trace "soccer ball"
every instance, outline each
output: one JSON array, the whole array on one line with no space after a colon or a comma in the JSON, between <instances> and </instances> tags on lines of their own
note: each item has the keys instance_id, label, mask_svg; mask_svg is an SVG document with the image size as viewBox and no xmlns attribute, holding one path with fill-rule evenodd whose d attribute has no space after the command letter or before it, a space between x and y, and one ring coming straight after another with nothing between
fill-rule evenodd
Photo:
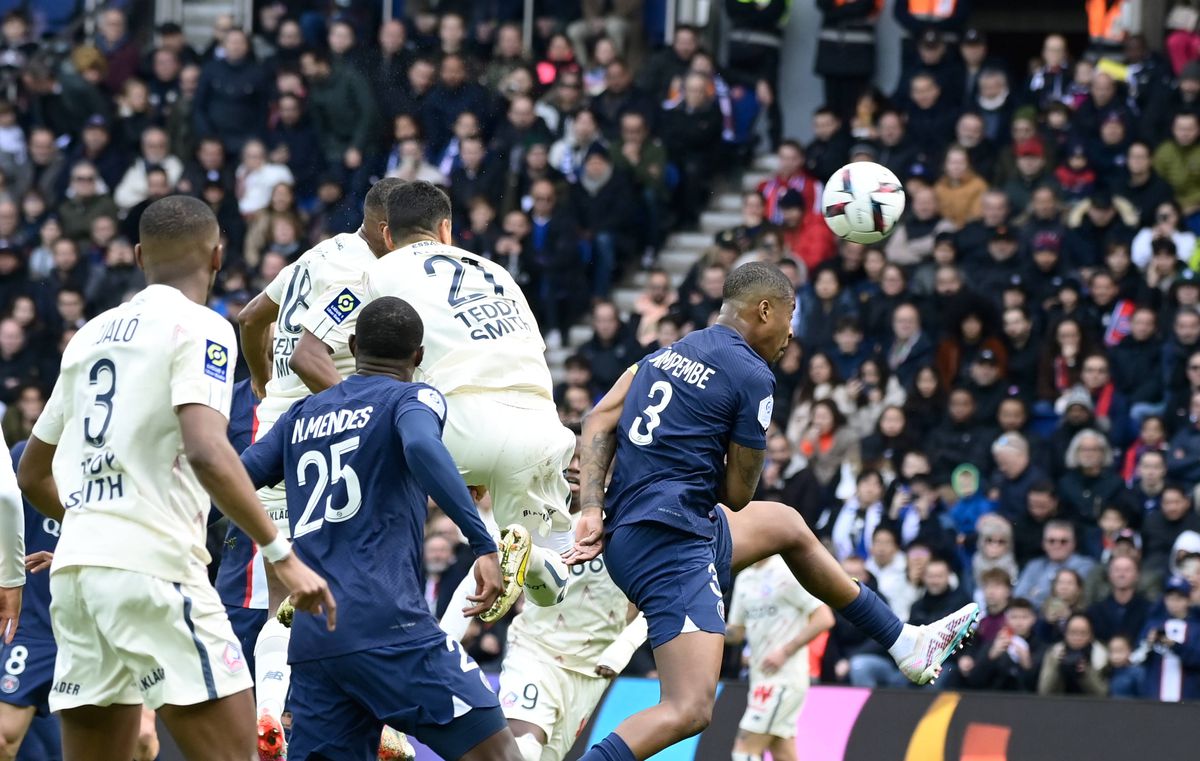
<instances>
[{"instance_id":1,"label":"soccer ball","mask_svg":"<svg viewBox=\"0 0 1200 761\"><path fill-rule=\"evenodd\" d=\"M876 243L889 235L905 208L906 200L902 185L894 173L882 165L871 162L853 162L838 170L825 184L822 200L822 210L826 222L835 235L846 240L862 244Z\"/></svg>"}]
</instances>

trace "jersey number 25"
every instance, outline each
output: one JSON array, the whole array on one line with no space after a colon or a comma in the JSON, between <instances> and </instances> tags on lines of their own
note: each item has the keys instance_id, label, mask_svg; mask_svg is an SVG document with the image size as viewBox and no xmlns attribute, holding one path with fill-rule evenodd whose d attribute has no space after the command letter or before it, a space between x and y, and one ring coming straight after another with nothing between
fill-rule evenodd
<instances>
[{"instance_id":1,"label":"jersey number 25","mask_svg":"<svg viewBox=\"0 0 1200 761\"><path fill-rule=\"evenodd\" d=\"M325 521L340 522L350 519L360 510L362 502L361 487L357 474L350 466L343 463L342 458L354 452L359 446L360 438L356 436L330 445L328 462L323 451L307 450L300 458L297 465L297 483L302 487L307 486L309 469L316 468L316 478L304 510L293 531L293 539L320 529ZM345 480L346 504L340 507L333 507L333 495L326 495L327 488ZM326 504L323 517L313 518L313 513L323 497Z\"/></svg>"}]
</instances>

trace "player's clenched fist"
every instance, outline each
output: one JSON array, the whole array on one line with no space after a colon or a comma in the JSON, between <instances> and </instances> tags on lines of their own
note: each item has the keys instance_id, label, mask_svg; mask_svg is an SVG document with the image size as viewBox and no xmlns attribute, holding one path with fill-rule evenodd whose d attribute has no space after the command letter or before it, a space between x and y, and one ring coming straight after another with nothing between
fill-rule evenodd
<instances>
[{"instance_id":1,"label":"player's clenched fist","mask_svg":"<svg viewBox=\"0 0 1200 761\"><path fill-rule=\"evenodd\" d=\"M471 618L490 610L504 590L504 585L497 552L478 557L474 566L474 571L477 587L475 594L466 597L473 604L463 609L464 617Z\"/></svg>"},{"instance_id":2,"label":"player's clenched fist","mask_svg":"<svg viewBox=\"0 0 1200 761\"><path fill-rule=\"evenodd\" d=\"M325 580L305 565L293 552L281 560L272 564L277 577L283 582L289 591L294 608L316 615L323 612L327 619L327 629L332 632L336 627L336 602Z\"/></svg>"}]
</instances>

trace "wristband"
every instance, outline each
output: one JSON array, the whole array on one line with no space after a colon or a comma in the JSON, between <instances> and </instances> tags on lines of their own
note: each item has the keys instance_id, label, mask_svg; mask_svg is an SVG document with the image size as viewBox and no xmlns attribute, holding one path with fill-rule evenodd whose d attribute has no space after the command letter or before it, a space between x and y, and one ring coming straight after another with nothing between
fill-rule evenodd
<instances>
[{"instance_id":1,"label":"wristband","mask_svg":"<svg viewBox=\"0 0 1200 761\"><path fill-rule=\"evenodd\" d=\"M282 532L277 532L276 538L269 543L260 547L261 552L265 560L274 563L280 562L289 556L293 550L290 541L284 536Z\"/></svg>"}]
</instances>

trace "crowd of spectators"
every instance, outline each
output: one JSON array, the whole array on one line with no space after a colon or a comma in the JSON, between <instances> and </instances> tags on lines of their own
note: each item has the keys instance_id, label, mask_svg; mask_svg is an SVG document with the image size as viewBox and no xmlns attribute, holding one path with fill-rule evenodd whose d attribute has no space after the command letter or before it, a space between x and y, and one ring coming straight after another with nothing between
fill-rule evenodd
<instances>
[{"instance_id":1,"label":"crowd of spectators","mask_svg":"<svg viewBox=\"0 0 1200 761\"><path fill-rule=\"evenodd\" d=\"M62 348L81 324L144 285L133 254L145 206L174 191L202 197L221 221L227 257L213 305L232 319L253 294L314 241L358 227L364 191L380 176L420 178L445 186L454 203L457 244L506 266L524 287L551 347L588 308L594 335L568 358L556 396L564 422L575 425L631 362L714 320L726 274L744 260L774 261L796 284L795 338L778 366L774 418L758 497L785 501L799 510L853 575L875 585L902 619L930 622L975 596L987 610L978 638L938 686L1189 699L1200 691L1200 290L1200 34L1172 28L1166 55L1135 34L1097 55L1050 34L1035 62L1004 60L977 30L909 21L898 87L885 95L843 57L818 57L828 103L814 112L808 144L785 138L778 94L779 2L729 4L733 38L727 67L718 66L706 31L679 25L669 45L654 45L638 2L549 3L537 19L532 50L506 3L415 3L405 19L381 20L352 1L331 15L260 2L252 35L221 16L204 51L193 50L176 24L138 34L120 8L99 11L93 36L48 45L19 10L0 24L0 63L20 74L0 80L0 424L9 442L26 438L56 377ZM893 235L876 248L836 241L820 217L821 180L850 159L880 161L903 179L909 207ZM679 284L654 261L670 229L696 224L718 174L755 152L758 112L778 168L741 202L741 223L721 232ZM886 654L840 619L823 647L822 680L872 686L901 681ZM435 519L425 547L431 609L444 606L463 552L455 529ZM828 28L864 29L875 2L822 2ZM504 648L503 624L472 633L472 654L493 666ZM610 300L615 281L641 268L645 287L628 315Z\"/></svg>"},{"instance_id":2,"label":"crowd of spectators","mask_svg":"<svg viewBox=\"0 0 1200 761\"><path fill-rule=\"evenodd\" d=\"M1116 50L1071 50L1061 35L1047 36L1039 59L1027 65L993 56L983 33L965 28L953 45L934 27L914 33L896 91L887 96L866 85L844 114L831 104L813 113L811 142L780 141L775 175L742 198L742 224L722 232L677 288L666 273L651 268L632 312L624 321L610 302L592 308L593 337L569 360L559 399L563 420L575 423L631 361L714 319L725 274L743 260L777 263L796 283L795 339L776 368L777 389L759 498L782 500L802 513L852 575L874 584L900 617L917 625L938 619L974 598L986 609L978 637L938 684L945 688L1178 699L1200 699L1200 279L1200 61L1151 52L1141 36L1128 36ZM814 219L822 181L845 161L883 162L904 181L909 208L892 237L873 247L835 241L803 221ZM901 687L905 681L884 651L841 619L823 647L822 681Z\"/></svg>"}]
</instances>

